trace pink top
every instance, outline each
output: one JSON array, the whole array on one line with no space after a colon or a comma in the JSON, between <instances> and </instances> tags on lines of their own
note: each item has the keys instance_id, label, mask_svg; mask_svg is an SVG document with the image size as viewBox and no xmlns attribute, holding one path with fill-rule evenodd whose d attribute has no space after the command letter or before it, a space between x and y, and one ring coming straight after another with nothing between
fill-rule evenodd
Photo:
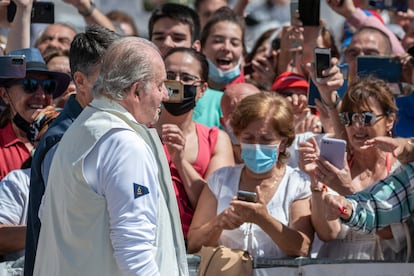
<instances>
[{"instance_id":1,"label":"pink top","mask_svg":"<svg viewBox=\"0 0 414 276\"><path fill-rule=\"evenodd\" d=\"M219 129L215 127L210 128L196 122L196 131L198 139L198 155L195 162L192 165L195 170L204 178L210 161L215 148L218 137ZM184 185L175 166L172 161L165 145L164 148L169 164L171 174L180 214L184 237L186 238L192 219L195 210L192 206L185 191Z\"/></svg>"}]
</instances>

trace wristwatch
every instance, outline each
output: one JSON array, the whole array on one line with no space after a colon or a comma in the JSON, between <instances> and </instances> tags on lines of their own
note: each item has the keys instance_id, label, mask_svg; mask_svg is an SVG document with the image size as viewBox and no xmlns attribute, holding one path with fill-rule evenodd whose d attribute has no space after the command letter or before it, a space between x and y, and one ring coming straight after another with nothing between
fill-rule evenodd
<instances>
[{"instance_id":1,"label":"wristwatch","mask_svg":"<svg viewBox=\"0 0 414 276\"><path fill-rule=\"evenodd\" d=\"M333 104L329 105L322 99L322 102L325 107L329 110L335 109L338 105L340 101L340 98L337 92L336 91L334 92L335 98L335 102Z\"/></svg>"}]
</instances>

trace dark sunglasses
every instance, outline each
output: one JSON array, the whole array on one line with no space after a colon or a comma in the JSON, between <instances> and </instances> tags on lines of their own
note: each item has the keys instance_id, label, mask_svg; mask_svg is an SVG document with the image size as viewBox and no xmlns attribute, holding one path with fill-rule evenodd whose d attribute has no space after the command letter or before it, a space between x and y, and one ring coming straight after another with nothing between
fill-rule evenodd
<instances>
[{"instance_id":1,"label":"dark sunglasses","mask_svg":"<svg viewBox=\"0 0 414 276\"><path fill-rule=\"evenodd\" d=\"M388 114L381 114L377 115L373 113L369 112L359 112L361 113L355 112L343 112L339 114L339 115L341 123L346 126L350 126L354 123L359 123L360 125L367 126L373 126L379 118L386 116Z\"/></svg>"},{"instance_id":2,"label":"dark sunglasses","mask_svg":"<svg viewBox=\"0 0 414 276\"><path fill-rule=\"evenodd\" d=\"M12 81L8 84L9 87L13 85L19 84L23 85L23 89L25 93L30 94L35 93L38 89L40 84L45 94L50 95L51 95L56 91L58 84L56 80L49 79L43 80L39 80L30 78L26 78L24 79L20 79Z\"/></svg>"}]
</instances>

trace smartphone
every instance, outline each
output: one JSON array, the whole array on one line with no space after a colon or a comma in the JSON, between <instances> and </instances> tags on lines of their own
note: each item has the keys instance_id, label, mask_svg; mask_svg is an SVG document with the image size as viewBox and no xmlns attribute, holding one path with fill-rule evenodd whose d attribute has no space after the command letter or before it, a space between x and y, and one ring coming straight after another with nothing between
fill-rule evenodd
<instances>
[{"instance_id":1,"label":"smartphone","mask_svg":"<svg viewBox=\"0 0 414 276\"><path fill-rule=\"evenodd\" d=\"M323 157L333 165L339 169L343 169L345 164L344 163L346 148L346 142L345 140L333 138L324 137L321 139L320 150L320 156L322 156Z\"/></svg>"},{"instance_id":2,"label":"smartphone","mask_svg":"<svg viewBox=\"0 0 414 276\"><path fill-rule=\"evenodd\" d=\"M0 78L24 78L26 74L26 65L25 56L23 55L8 55L4 56L0 56Z\"/></svg>"},{"instance_id":3,"label":"smartphone","mask_svg":"<svg viewBox=\"0 0 414 276\"><path fill-rule=\"evenodd\" d=\"M394 57L384 56L357 56L357 75L360 77L365 77L370 75L386 81L391 83L395 83L400 82L402 71L402 65L399 59Z\"/></svg>"},{"instance_id":4,"label":"smartphone","mask_svg":"<svg viewBox=\"0 0 414 276\"><path fill-rule=\"evenodd\" d=\"M54 23L55 18L54 13L54 3L52 2L36 2L38 1L34 2L33 3L31 14L31 23L43 23L50 24ZM11 1L7 8L7 21L12 22L15 16L16 10L16 4L12 1Z\"/></svg>"},{"instance_id":5,"label":"smartphone","mask_svg":"<svg viewBox=\"0 0 414 276\"><path fill-rule=\"evenodd\" d=\"M316 79L319 80L323 78L322 71L330 68L331 53L331 49L329 48L320 48L318 47L314 49L315 60L316 74Z\"/></svg>"},{"instance_id":6,"label":"smartphone","mask_svg":"<svg viewBox=\"0 0 414 276\"><path fill-rule=\"evenodd\" d=\"M371 0L367 2L369 6L376 9L385 10L398 11L407 12L408 8L408 0Z\"/></svg>"},{"instance_id":7,"label":"smartphone","mask_svg":"<svg viewBox=\"0 0 414 276\"><path fill-rule=\"evenodd\" d=\"M183 102L184 98L184 86L182 82L181 81L173 80L165 80L164 82L166 87L168 91L169 98L164 102L175 103L179 103Z\"/></svg>"},{"instance_id":8,"label":"smartphone","mask_svg":"<svg viewBox=\"0 0 414 276\"><path fill-rule=\"evenodd\" d=\"M293 19L295 18L295 14L296 12L299 8L299 4L298 0L291 0L290 3L290 13L291 23L293 23Z\"/></svg>"},{"instance_id":9,"label":"smartphone","mask_svg":"<svg viewBox=\"0 0 414 276\"><path fill-rule=\"evenodd\" d=\"M319 26L320 22L320 0L299 0L298 7L299 12L300 16L300 20L302 21L303 26Z\"/></svg>"},{"instance_id":10,"label":"smartphone","mask_svg":"<svg viewBox=\"0 0 414 276\"><path fill-rule=\"evenodd\" d=\"M310 77L309 78L308 83L309 81L308 95L307 93L308 99L308 106L314 108L316 108L316 104L315 100L317 99L321 102L321 98L319 90ZM338 94L340 99L342 99L347 90L348 86L349 70L349 65L345 63L337 65L339 68L344 77L344 81L343 84L337 91Z\"/></svg>"},{"instance_id":11,"label":"smartphone","mask_svg":"<svg viewBox=\"0 0 414 276\"><path fill-rule=\"evenodd\" d=\"M237 193L237 199L240 200L250 202L257 202L257 194L255 192L251 192L240 190Z\"/></svg>"}]
</instances>

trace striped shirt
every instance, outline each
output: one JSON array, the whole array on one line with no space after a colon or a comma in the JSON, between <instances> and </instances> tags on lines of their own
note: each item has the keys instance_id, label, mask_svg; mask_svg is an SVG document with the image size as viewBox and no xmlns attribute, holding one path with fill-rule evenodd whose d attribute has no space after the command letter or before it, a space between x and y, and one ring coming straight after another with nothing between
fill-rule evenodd
<instances>
[{"instance_id":1,"label":"striped shirt","mask_svg":"<svg viewBox=\"0 0 414 276\"><path fill-rule=\"evenodd\" d=\"M414 162L403 165L399 168L390 176L380 181L363 191L346 197L353 205L353 213L349 221L345 223L355 230L362 232L371 232L380 229L393 223L405 221L410 215L414 213Z\"/></svg>"}]
</instances>

